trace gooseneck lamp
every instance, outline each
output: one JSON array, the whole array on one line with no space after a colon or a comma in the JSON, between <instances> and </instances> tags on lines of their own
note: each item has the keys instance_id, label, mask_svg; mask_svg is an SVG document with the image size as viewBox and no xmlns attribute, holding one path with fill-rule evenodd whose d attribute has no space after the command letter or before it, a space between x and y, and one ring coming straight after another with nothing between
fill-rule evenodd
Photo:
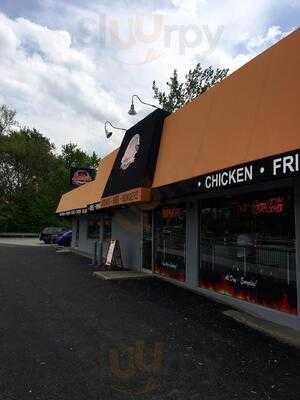
<instances>
[{"instance_id":1,"label":"gooseneck lamp","mask_svg":"<svg viewBox=\"0 0 300 400\"><path fill-rule=\"evenodd\" d=\"M114 126L110 121L105 121L104 127L105 131L106 137L109 138L112 136L113 132L108 130L107 125L110 125L113 129L125 131L126 133L126 129Z\"/></svg>"},{"instance_id":2,"label":"gooseneck lamp","mask_svg":"<svg viewBox=\"0 0 300 400\"><path fill-rule=\"evenodd\" d=\"M137 113L134 106L134 98L137 98L142 104L150 106L156 109L160 108L152 104L144 102L145 101L142 101L138 95L134 94L132 97L132 100L130 108L128 112L129 115L136 115Z\"/></svg>"}]
</instances>

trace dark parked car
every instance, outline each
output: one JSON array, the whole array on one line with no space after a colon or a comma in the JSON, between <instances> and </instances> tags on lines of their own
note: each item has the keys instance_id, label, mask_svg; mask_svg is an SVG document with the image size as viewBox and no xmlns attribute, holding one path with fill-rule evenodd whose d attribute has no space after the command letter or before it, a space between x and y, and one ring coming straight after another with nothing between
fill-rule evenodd
<instances>
[{"instance_id":1,"label":"dark parked car","mask_svg":"<svg viewBox=\"0 0 300 400\"><path fill-rule=\"evenodd\" d=\"M52 243L56 243L56 241L58 237L59 236L65 232L66 232L66 228L58 227L48 227L44 228L40 234L40 235L39 239L45 243L48 244Z\"/></svg>"},{"instance_id":2,"label":"dark parked car","mask_svg":"<svg viewBox=\"0 0 300 400\"><path fill-rule=\"evenodd\" d=\"M72 237L72 231L67 231L58 238L57 243L60 246L69 247L71 245Z\"/></svg>"}]
</instances>

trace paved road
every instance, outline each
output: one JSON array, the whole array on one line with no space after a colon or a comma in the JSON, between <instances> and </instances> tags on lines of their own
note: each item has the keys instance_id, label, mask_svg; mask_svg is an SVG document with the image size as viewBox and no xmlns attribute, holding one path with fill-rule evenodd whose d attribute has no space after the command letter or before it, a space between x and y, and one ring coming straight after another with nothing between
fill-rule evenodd
<instances>
[{"instance_id":1,"label":"paved road","mask_svg":"<svg viewBox=\"0 0 300 400\"><path fill-rule=\"evenodd\" d=\"M102 281L94 278L87 260L71 254L56 254L54 248L40 247L0 246L0 335L1 339L0 400L23 399L59 400L134 399L198 400L267 399L299 400L300 391L299 383L300 359L299 351L242 325L221 314L227 308L199 296L154 279L120 282Z\"/></svg>"}]
</instances>

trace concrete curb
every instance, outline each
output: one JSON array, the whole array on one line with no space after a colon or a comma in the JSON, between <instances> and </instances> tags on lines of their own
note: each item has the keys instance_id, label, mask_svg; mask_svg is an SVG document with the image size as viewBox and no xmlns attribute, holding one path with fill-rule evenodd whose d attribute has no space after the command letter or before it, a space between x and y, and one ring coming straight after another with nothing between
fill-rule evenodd
<instances>
[{"instance_id":1,"label":"concrete curb","mask_svg":"<svg viewBox=\"0 0 300 400\"><path fill-rule=\"evenodd\" d=\"M39 236L39 234L37 233L0 233L0 238L38 238Z\"/></svg>"},{"instance_id":2,"label":"concrete curb","mask_svg":"<svg viewBox=\"0 0 300 400\"><path fill-rule=\"evenodd\" d=\"M263 320L252 315L242 312L230 309L231 310L224 311L223 314L241 323L273 337L278 340L300 349L300 332L291 328L282 326L266 320Z\"/></svg>"},{"instance_id":3,"label":"concrete curb","mask_svg":"<svg viewBox=\"0 0 300 400\"><path fill-rule=\"evenodd\" d=\"M146 273L141 272L129 271L97 271L92 274L99 279L108 280L121 280L136 279L140 279L151 278L152 276Z\"/></svg>"}]
</instances>

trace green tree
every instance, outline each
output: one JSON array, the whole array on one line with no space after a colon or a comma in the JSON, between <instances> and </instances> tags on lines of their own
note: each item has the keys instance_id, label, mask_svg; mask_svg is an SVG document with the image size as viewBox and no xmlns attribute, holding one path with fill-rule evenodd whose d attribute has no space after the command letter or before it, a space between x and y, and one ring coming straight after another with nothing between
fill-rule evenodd
<instances>
[{"instance_id":1,"label":"green tree","mask_svg":"<svg viewBox=\"0 0 300 400\"><path fill-rule=\"evenodd\" d=\"M0 108L0 135L2 135L10 130L13 126L17 126L19 124L18 123L15 118L16 116L16 111L8 106L6 105L1 105Z\"/></svg>"},{"instance_id":2,"label":"green tree","mask_svg":"<svg viewBox=\"0 0 300 400\"><path fill-rule=\"evenodd\" d=\"M91 156L88 157L90 158L89 163L90 167L95 168L97 168L101 159L94 150Z\"/></svg>"},{"instance_id":3,"label":"green tree","mask_svg":"<svg viewBox=\"0 0 300 400\"><path fill-rule=\"evenodd\" d=\"M71 166L78 167L88 167L95 168L98 166L100 159L98 155L94 152L90 155L78 148L77 144L71 143L62 146L61 157L64 161L67 169L70 169Z\"/></svg>"},{"instance_id":4,"label":"green tree","mask_svg":"<svg viewBox=\"0 0 300 400\"><path fill-rule=\"evenodd\" d=\"M63 189L67 189L68 174L64 164L60 162L60 170L58 169L57 158L54 153L54 145L45 137L35 129L23 128L19 131L13 131L0 137L0 218L1 230L8 231L34 231L39 230L41 226L46 225L54 219L59 223L54 213L60 195Z\"/></svg>"},{"instance_id":5,"label":"green tree","mask_svg":"<svg viewBox=\"0 0 300 400\"><path fill-rule=\"evenodd\" d=\"M181 82L179 79L178 74L176 69L174 69L173 74L166 84L168 88L168 92L160 90L154 80L152 86L154 97L159 103L162 108L169 112L173 112L180 108L185 104L191 101L198 96L205 92L211 87L224 79L227 75L229 69L218 69L214 70L211 66L207 68L203 69L199 62L194 69L189 71L185 76L185 80Z\"/></svg>"},{"instance_id":6,"label":"green tree","mask_svg":"<svg viewBox=\"0 0 300 400\"><path fill-rule=\"evenodd\" d=\"M24 127L15 130L11 129L16 125L15 112L5 105L0 107L0 126L2 130L0 136L0 232L37 232L46 226L68 226L69 222L58 217L55 213L61 195L71 189L69 184L70 166L74 165L78 167L97 167L99 162L99 156L94 152L90 155L82 150L75 144L70 143L64 146L60 154L56 153L54 144L50 140L35 129Z\"/></svg>"}]
</instances>

